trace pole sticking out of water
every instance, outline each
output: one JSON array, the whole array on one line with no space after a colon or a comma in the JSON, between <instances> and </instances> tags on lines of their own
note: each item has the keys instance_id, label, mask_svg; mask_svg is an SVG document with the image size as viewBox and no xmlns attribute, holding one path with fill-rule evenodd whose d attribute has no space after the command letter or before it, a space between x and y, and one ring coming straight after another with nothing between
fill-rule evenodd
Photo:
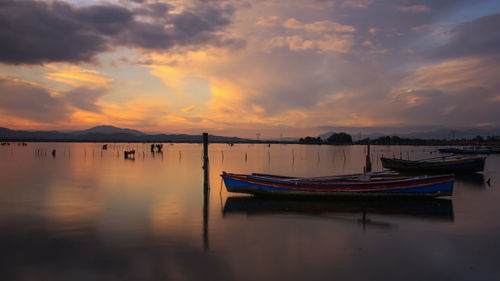
<instances>
[{"instance_id":1,"label":"pole sticking out of water","mask_svg":"<svg viewBox=\"0 0 500 281\"><path fill-rule=\"evenodd\" d=\"M370 155L370 139L368 139L367 147L366 164L365 168L365 172L371 172L372 170L371 160Z\"/></svg>"},{"instance_id":2,"label":"pole sticking out of water","mask_svg":"<svg viewBox=\"0 0 500 281\"><path fill-rule=\"evenodd\" d=\"M204 189L205 191L209 190L209 167L208 148L208 133L204 133L202 134L203 140L203 159L204 179Z\"/></svg>"},{"instance_id":3,"label":"pole sticking out of water","mask_svg":"<svg viewBox=\"0 0 500 281\"><path fill-rule=\"evenodd\" d=\"M209 208L209 192L210 188L209 183L209 169L208 146L208 133L202 133L203 141L203 158L204 180L204 195L203 218L203 235L204 249L209 250L208 228Z\"/></svg>"}]
</instances>

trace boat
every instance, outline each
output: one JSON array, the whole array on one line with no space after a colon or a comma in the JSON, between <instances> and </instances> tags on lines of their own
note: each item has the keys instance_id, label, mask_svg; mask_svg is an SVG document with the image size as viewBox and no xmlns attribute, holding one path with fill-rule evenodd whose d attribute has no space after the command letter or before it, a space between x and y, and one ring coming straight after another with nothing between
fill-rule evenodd
<instances>
[{"instance_id":1,"label":"boat","mask_svg":"<svg viewBox=\"0 0 500 281\"><path fill-rule=\"evenodd\" d=\"M451 196L453 188L454 178L453 174L427 176L402 176L391 173L371 173L325 177L309 178L301 178L260 174L238 174L223 172L221 176L223 179L228 192L270 196L313 197L428 197Z\"/></svg>"},{"instance_id":2,"label":"boat","mask_svg":"<svg viewBox=\"0 0 500 281\"><path fill-rule=\"evenodd\" d=\"M439 157L419 160L409 160L381 157L380 159L384 168L399 171L413 171L439 173L445 172L462 173L469 173L480 172L484 170L485 161L486 157L472 157L450 156Z\"/></svg>"},{"instance_id":3,"label":"boat","mask_svg":"<svg viewBox=\"0 0 500 281\"><path fill-rule=\"evenodd\" d=\"M461 147L451 147L439 148L438 151L442 153L446 153L465 154L499 154L500 152L500 148L496 147L474 146L465 146Z\"/></svg>"}]
</instances>

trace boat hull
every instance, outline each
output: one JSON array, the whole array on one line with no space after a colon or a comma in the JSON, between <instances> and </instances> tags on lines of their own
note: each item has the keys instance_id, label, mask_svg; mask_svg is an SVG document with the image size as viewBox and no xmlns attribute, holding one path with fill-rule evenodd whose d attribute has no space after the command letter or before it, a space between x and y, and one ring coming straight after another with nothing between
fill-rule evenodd
<instances>
[{"instance_id":1,"label":"boat hull","mask_svg":"<svg viewBox=\"0 0 500 281\"><path fill-rule=\"evenodd\" d=\"M329 182L313 182L287 181L269 178L263 178L246 175L242 175L223 173L222 176L228 192L252 194L257 195L280 196L305 197L354 197L393 196L416 197L428 197L447 196L452 195L454 177L451 175L392 179L387 179L375 181L365 180L341 180Z\"/></svg>"},{"instance_id":2,"label":"boat hull","mask_svg":"<svg viewBox=\"0 0 500 281\"><path fill-rule=\"evenodd\" d=\"M485 161L485 157L466 158L449 161L415 161L399 159L383 158L382 156L381 161L384 168L399 171L420 171L440 173L446 172L461 173L469 173L480 172L484 170Z\"/></svg>"}]
</instances>

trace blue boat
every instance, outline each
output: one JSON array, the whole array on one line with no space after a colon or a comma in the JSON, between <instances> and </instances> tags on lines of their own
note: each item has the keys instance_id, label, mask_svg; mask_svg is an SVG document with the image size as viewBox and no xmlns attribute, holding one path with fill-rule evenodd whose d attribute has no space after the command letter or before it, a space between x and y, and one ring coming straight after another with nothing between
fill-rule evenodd
<instances>
[{"instance_id":1,"label":"blue boat","mask_svg":"<svg viewBox=\"0 0 500 281\"><path fill-rule=\"evenodd\" d=\"M279 196L308 197L328 197L332 196L341 197L369 197L378 196L391 197L395 196L404 197L426 197L451 196L452 194L454 179L454 175L450 174L445 175L404 177L392 174L365 174L310 178L299 178L269 175L253 174L249 175L245 174L236 174L223 172L222 176L228 192L243 193L256 195Z\"/></svg>"}]
</instances>

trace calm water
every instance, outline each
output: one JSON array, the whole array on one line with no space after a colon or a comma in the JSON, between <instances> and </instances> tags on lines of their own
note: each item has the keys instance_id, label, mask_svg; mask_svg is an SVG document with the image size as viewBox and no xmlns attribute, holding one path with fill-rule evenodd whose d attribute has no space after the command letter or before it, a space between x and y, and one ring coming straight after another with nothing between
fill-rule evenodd
<instances>
[{"instance_id":1,"label":"calm water","mask_svg":"<svg viewBox=\"0 0 500 281\"><path fill-rule=\"evenodd\" d=\"M365 158L365 146L327 146L220 144L210 144L210 195L205 205L203 195L202 144L164 144L163 154L151 154L149 144L109 144L108 151L101 150L102 144L29 143L26 147L14 145L0 147L0 280L426 280L500 280L500 247L498 241L500 237L500 156L488 156L485 173L456 179L453 197L449 198L411 202L388 200L380 202L320 202L258 199L227 194L219 175L223 171L249 173L256 172L303 176L315 176L362 172ZM372 146L373 170L381 170L380 156L421 158L437 156L435 147ZM126 149L137 150L135 160L125 160L122 153ZM56 149L56 157L51 156L52 149Z\"/></svg>"}]
</instances>

